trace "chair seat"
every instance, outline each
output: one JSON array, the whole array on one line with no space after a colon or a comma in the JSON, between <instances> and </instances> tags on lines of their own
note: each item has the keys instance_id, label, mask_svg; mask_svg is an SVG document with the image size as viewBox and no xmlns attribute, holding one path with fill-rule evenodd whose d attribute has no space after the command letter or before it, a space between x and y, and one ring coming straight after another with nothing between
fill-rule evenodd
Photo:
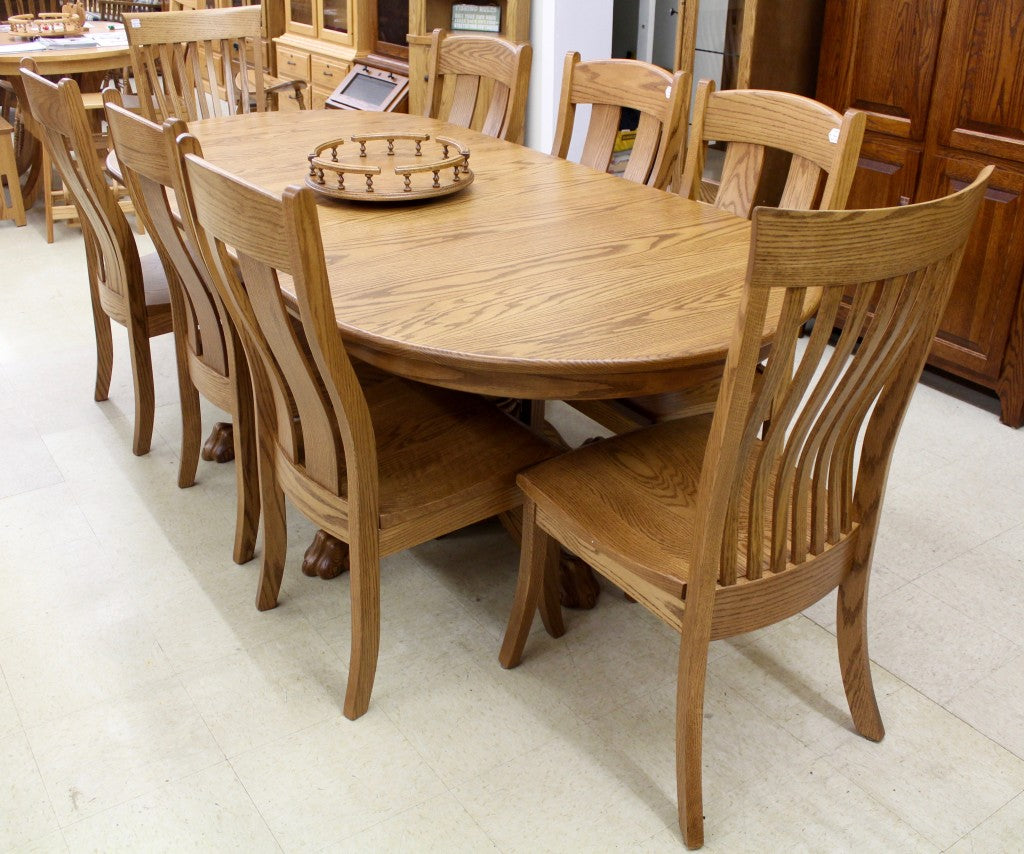
<instances>
[{"instance_id":1,"label":"chair seat","mask_svg":"<svg viewBox=\"0 0 1024 854\"><path fill-rule=\"evenodd\" d=\"M476 396L422 385L392 377L363 387L373 423L377 444L380 487L380 529L392 529L441 515L446 508L463 508L475 500L484 505L489 497L514 492L516 473L557 454L559 449L490 404Z\"/></svg>"},{"instance_id":2,"label":"chair seat","mask_svg":"<svg viewBox=\"0 0 1024 854\"><path fill-rule=\"evenodd\" d=\"M556 514L561 528L569 527L594 550L639 573L671 596L683 597L687 577L700 470L711 422L710 415L666 422L591 444L523 472L517 480L522 491L537 504L539 514Z\"/></svg>"}]
</instances>

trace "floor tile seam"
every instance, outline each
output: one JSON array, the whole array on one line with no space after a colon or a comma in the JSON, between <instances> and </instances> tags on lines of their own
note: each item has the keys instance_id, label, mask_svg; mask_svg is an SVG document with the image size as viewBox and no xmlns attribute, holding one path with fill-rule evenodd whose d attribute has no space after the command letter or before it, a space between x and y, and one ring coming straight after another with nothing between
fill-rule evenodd
<instances>
[{"instance_id":1,"label":"floor tile seam","mask_svg":"<svg viewBox=\"0 0 1024 854\"><path fill-rule=\"evenodd\" d=\"M944 713L954 718L967 727L973 732L1013 759L1020 763L1022 771L1024 773L1024 757L1020 756L990 736L979 730L973 725L959 716L944 705L937 702L912 685L906 684L889 696L894 697L898 694L906 691L914 693L926 702L936 707ZM842 745L838 745L823 757L837 772L841 773L860 788L864 788L846 775L834 760L835 754L841 749ZM999 811L1024 793L1024 787L1019 789L995 810L992 815ZM898 816L904 821L910 825L922 835L930 839L926 831L919 829L903 816ZM940 847L943 851L955 844L955 842ZM984 820L991 819L991 815Z\"/></svg>"},{"instance_id":2,"label":"floor tile seam","mask_svg":"<svg viewBox=\"0 0 1024 854\"><path fill-rule=\"evenodd\" d=\"M238 784L245 793L257 815L259 815L261 821L280 852L284 854L286 849L281 840L253 797L248 788L240 777L231 761L230 756L224 760Z\"/></svg>"},{"instance_id":3,"label":"floor tile seam","mask_svg":"<svg viewBox=\"0 0 1024 854\"><path fill-rule=\"evenodd\" d=\"M171 672L163 675L149 678L126 689L121 689L81 705L64 710L60 715L53 717L47 717L25 727L25 732L30 733L45 727L52 727L73 716L89 712L103 705L124 701L128 697L146 692L154 686L166 682L177 681L177 676ZM17 710L17 700L12 691L11 695Z\"/></svg>"},{"instance_id":4,"label":"floor tile seam","mask_svg":"<svg viewBox=\"0 0 1024 854\"><path fill-rule=\"evenodd\" d=\"M0 679L3 687L6 691L19 726L11 732L19 732L24 733L27 741L27 736L25 724L23 716L16 702L5 673L4 672L2 661L0 661ZM0 637L0 643L4 642L5 638Z\"/></svg>"},{"instance_id":5,"label":"floor tile seam","mask_svg":"<svg viewBox=\"0 0 1024 854\"><path fill-rule=\"evenodd\" d=\"M940 851L945 851L956 842L944 843L930 835L932 828L928 826L918 826L910 816L898 813L881 801L871 792L845 771L844 767L836 760L835 755L841 749L842 745L837 745L832 750L821 757L832 770L843 778L850 786L854 787L871 802L909 827L936 848ZM916 690L909 686L908 690Z\"/></svg>"},{"instance_id":6,"label":"floor tile seam","mask_svg":"<svg viewBox=\"0 0 1024 854\"><path fill-rule=\"evenodd\" d=\"M1001 654L1000 660L985 675L989 675L1015 658L1024 653L1024 647L1020 643L1020 639L1007 636L1005 632L987 623L981 626L987 631L1005 640L1009 645L1010 649L1008 654ZM921 593L948 608L954 610L958 614L973 622L981 622L966 615L952 603L939 597L913 580L910 584ZM946 703L952 697L948 697L940 702Z\"/></svg>"},{"instance_id":7,"label":"floor tile seam","mask_svg":"<svg viewBox=\"0 0 1024 854\"><path fill-rule=\"evenodd\" d=\"M339 706L335 708L333 714L326 713L310 722L306 722L296 729L281 733L277 733L267 740L257 744L252 744L234 752L229 752L228 748L217 737L207 717L186 685L182 682L185 692L215 744L222 755L229 762L237 758L243 757L250 753L263 750L286 739L290 738L342 715L342 710Z\"/></svg>"},{"instance_id":8,"label":"floor tile seam","mask_svg":"<svg viewBox=\"0 0 1024 854\"><path fill-rule=\"evenodd\" d=\"M405 742L431 772L456 799L465 810L471 815L468 807L453 790L453 787L460 787L479 780L484 777L491 774L556 741L560 736L556 733L538 742L533 742L525 749L502 761L478 771L470 776L449 782L445 775L428 758L417 746L413 738L408 735L405 729L385 705L383 709L384 714ZM562 708L577 726L585 724L574 711L559 701Z\"/></svg>"},{"instance_id":9,"label":"floor tile seam","mask_svg":"<svg viewBox=\"0 0 1024 854\"><path fill-rule=\"evenodd\" d=\"M92 820L156 792L167 786L183 782L191 777L207 771L227 761L226 756L199 768L191 769L182 776L170 776L154 782L129 796L110 804L99 811L87 813L65 823L58 822L62 833L67 830L86 821Z\"/></svg>"},{"instance_id":10,"label":"floor tile seam","mask_svg":"<svg viewBox=\"0 0 1024 854\"><path fill-rule=\"evenodd\" d=\"M972 730L1022 763L1024 763L1024 751L1018 751L1002 743L996 738L986 733L975 725L947 706L943 704L942 709L965 725L971 728ZM1024 793L1024 786L1017 794Z\"/></svg>"},{"instance_id":11,"label":"floor tile seam","mask_svg":"<svg viewBox=\"0 0 1024 854\"><path fill-rule=\"evenodd\" d=\"M966 840L984 825L995 817L1000 812L1024 794L1024 788L1010 797L1007 801L996 808L987 816L960 837L953 845L955 845L962 841Z\"/></svg>"},{"instance_id":12,"label":"floor tile seam","mask_svg":"<svg viewBox=\"0 0 1024 854\"><path fill-rule=\"evenodd\" d=\"M29 750L38 779L42 785L50 811L50 816L53 825L50 830L40 836L25 841L29 843L42 839L52 833L54 827L60 832L63 839L63 826L58 815L55 801L41 769L34 749L27 733L24 728L13 734L20 734Z\"/></svg>"}]
</instances>

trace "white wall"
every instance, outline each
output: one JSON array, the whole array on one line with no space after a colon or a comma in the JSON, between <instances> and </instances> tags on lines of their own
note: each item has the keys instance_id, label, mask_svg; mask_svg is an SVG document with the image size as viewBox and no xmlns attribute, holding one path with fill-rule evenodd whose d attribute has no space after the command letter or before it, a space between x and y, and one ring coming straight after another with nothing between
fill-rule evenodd
<instances>
[{"instance_id":1,"label":"white wall","mask_svg":"<svg viewBox=\"0 0 1024 854\"><path fill-rule=\"evenodd\" d=\"M530 41L534 52L527 112L526 145L548 153L553 139L564 57L569 50L578 50L584 59L608 58L611 54L613 9L613 0L532 0ZM577 128L586 126L584 110L577 114ZM574 143L570 150L570 158L578 158L579 143Z\"/></svg>"}]
</instances>

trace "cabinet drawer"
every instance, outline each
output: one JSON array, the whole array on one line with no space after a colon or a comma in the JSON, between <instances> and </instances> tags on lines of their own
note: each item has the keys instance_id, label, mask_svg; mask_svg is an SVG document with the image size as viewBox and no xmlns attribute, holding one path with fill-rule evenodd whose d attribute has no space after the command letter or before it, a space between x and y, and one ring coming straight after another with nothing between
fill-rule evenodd
<instances>
[{"instance_id":1,"label":"cabinet drawer","mask_svg":"<svg viewBox=\"0 0 1024 854\"><path fill-rule=\"evenodd\" d=\"M288 79L297 79L309 81L310 77L310 55L306 52L283 48L278 45L277 50L278 76Z\"/></svg>"},{"instance_id":2,"label":"cabinet drawer","mask_svg":"<svg viewBox=\"0 0 1024 854\"><path fill-rule=\"evenodd\" d=\"M310 84L321 90L326 90L329 95L341 82L348 73L351 66L348 62L328 61L316 58L311 58L311 69Z\"/></svg>"}]
</instances>

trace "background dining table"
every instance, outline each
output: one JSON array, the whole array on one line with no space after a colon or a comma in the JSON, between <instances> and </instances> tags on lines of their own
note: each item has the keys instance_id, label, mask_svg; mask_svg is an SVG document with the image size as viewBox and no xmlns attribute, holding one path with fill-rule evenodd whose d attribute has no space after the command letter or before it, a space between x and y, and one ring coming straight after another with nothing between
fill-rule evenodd
<instances>
[{"instance_id":1,"label":"background dining table","mask_svg":"<svg viewBox=\"0 0 1024 854\"><path fill-rule=\"evenodd\" d=\"M9 32L0 31L0 77L11 87L17 98L19 115L14 118L23 125L23 135L19 133L18 168L24 177L23 188L26 204L31 204L40 178L41 147L33 134L33 124L24 113L26 101L20 80L20 68L23 58L30 57L36 65L38 73L47 77L94 75L97 91L106 73L124 68L130 64L130 53L122 24L99 21L88 21L82 36L98 42L95 46L75 47L40 48L38 42L18 37ZM87 84L82 91L90 91Z\"/></svg>"}]
</instances>

